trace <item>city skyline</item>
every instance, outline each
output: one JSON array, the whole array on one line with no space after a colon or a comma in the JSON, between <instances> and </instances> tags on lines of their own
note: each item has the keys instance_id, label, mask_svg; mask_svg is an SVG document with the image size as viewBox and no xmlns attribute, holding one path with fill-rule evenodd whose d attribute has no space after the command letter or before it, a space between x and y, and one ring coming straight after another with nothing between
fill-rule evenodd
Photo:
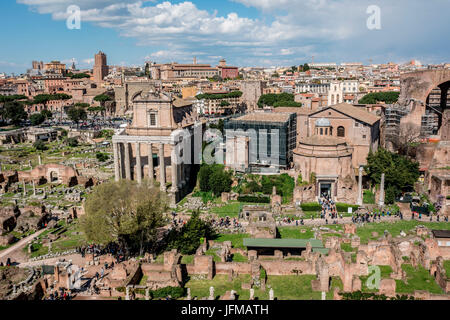
<instances>
[{"instance_id":1,"label":"city skyline","mask_svg":"<svg viewBox=\"0 0 450 320\"><path fill-rule=\"evenodd\" d=\"M267 67L296 65L311 62L313 55L316 62L360 62L364 64L390 62L403 63L415 58L425 64L447 62L448 44L440 40L450 24L444 15L450 5L439 0L422 3L418 1L398 1L394 4L384 1L361 1L350 6L347 0L337 1L318 0L298 1L277 0L273 1L238 0L214 2L202 1L112 1L52 1L19 0L1 2L0 9L4 16L1 23L2 30L12 30L2 34L6 49L0 53L0 72L20 74L30 67L32 60L47 61L58 60L70 66L74 58L78 68L93 68L93 54L101 50L108 54L110 65L142 65L147 60L162 62L191 62L194 56L200 62L215 65L224 57L230 65ZM81 29L67 29L67 7L74 4L81 8ZM370 30L367 26L367 9L371 4L380 7L381 30ZM42 37L36 35L36 29Z\"/></svg>"}]
</instances>

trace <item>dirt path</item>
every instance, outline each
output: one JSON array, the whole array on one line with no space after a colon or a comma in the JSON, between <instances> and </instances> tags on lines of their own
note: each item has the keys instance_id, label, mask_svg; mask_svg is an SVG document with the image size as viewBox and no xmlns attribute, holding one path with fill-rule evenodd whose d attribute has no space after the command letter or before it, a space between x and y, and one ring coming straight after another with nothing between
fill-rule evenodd
<instances>
[{"instance_id":1,"label":"dirt path","mask_svg":"<svg viewBox=\"0 0 450 320\"><path fill-rule=\"evenodd\" d=\"M7 259L10 258L12 262L17 262L26 261L23 259L28 259L26 254L22 252L22 249L30 242L42 234L46 229L43 229L27 237L22 239L7 249L0 251L0 262L6 263Z\"/></svg>"}]
</instances>

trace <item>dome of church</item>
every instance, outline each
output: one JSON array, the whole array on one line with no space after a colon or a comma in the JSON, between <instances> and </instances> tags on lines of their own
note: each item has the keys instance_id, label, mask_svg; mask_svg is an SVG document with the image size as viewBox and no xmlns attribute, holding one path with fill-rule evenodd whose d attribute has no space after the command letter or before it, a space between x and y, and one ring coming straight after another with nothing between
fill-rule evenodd
<instances>
[{"instance_id":1,"label":"dome of church","mask_svg":"<svg viewBox=\"0 0 450 320\"><path fill-rule=\"evenodd\" d=\"M316 121L316 127L330 127L331 125L330 121L326 118L321 118Z\"/></svg>"}]
</instances>

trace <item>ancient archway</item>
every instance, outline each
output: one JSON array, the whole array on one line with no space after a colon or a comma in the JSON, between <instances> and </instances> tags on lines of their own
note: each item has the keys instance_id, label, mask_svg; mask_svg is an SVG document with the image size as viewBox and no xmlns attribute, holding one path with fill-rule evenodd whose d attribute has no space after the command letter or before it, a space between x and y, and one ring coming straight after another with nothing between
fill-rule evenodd
<instances>
[{"instance_id":1,"label":"ancient archway","mask_svg":"<svg viewBox=\"0 0 450 320\"><path fill-rule=\"evenodd\" d=\"M402 118L401 123L402 127L408 123L412 123L421 128L421 135L424 137L441 133L443 114L448 107L448 93L450 85L450 69L435 69L402 74L401 77L401 92L398 104L407 108L408 114Z\"/></svg>"},{"instance_id":2,"label":"ancient archway","mask_svg":"<svg viewBox=\"0 0 450 320\"><path fill-rule=\"evenodd\" d=\"M57 172L55 171L51 171L49 175L50 179L51 184L52 183L55 183L59 181L59 177Z\"/></svg>"}]
</instances>

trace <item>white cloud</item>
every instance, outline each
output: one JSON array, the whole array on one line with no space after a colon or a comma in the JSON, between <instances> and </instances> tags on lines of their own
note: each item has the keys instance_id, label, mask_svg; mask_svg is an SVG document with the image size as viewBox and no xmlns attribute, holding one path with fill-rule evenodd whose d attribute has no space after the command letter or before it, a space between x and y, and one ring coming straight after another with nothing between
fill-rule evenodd
<instances>
[{"instance_id":1,"label":"white cloud","mask_svg":"<svg viewBox=\"0 0 450 320\"><path fill-rule=\"evenodd\" d=\"M87 65L94 65L95 59L93 58L88 58L81 61L83 62L83 63Z\"/></svg>"},{"instance_id":2,"label":"white cloud","mask_svg":"<svg viewBox=\"0 0 450 320\"><path fill-rule=\"evenodd\" d=\"M155 47L156 51L148 56L153 59L191 59L195 52L202 52L205 58L218 55L240 57L242 61L266 61L269 56L275 65L287 60L315 55L316 59L333 60L345 57L349 60L379 56L387 58L429 50L429 54L435 54L436 46L444 54L448 52L449 46L444 40L446 30L450 29L450 22L445 13L450 11L450 1L432 0L427 1L399 0L251 0L231 0L242 5L255 8L261 12L262 18L249 18L239 14L239 5L235 5L237 11L222 16L216 11L211 12L199 9L193 2L148 1L128 0L16 0L40 13L49 14L56 20L63 20L67 18L66 8L75 2L82 10L81 17L82 23L91 22L101 27L115 29L122 36L135 38L138 45ZM381 9L382 31L369 31L366 26L367 15L366 8L373 4L379 5ZM437 46L442 41L443 45Z\"/></svg>"}]
</instances>

